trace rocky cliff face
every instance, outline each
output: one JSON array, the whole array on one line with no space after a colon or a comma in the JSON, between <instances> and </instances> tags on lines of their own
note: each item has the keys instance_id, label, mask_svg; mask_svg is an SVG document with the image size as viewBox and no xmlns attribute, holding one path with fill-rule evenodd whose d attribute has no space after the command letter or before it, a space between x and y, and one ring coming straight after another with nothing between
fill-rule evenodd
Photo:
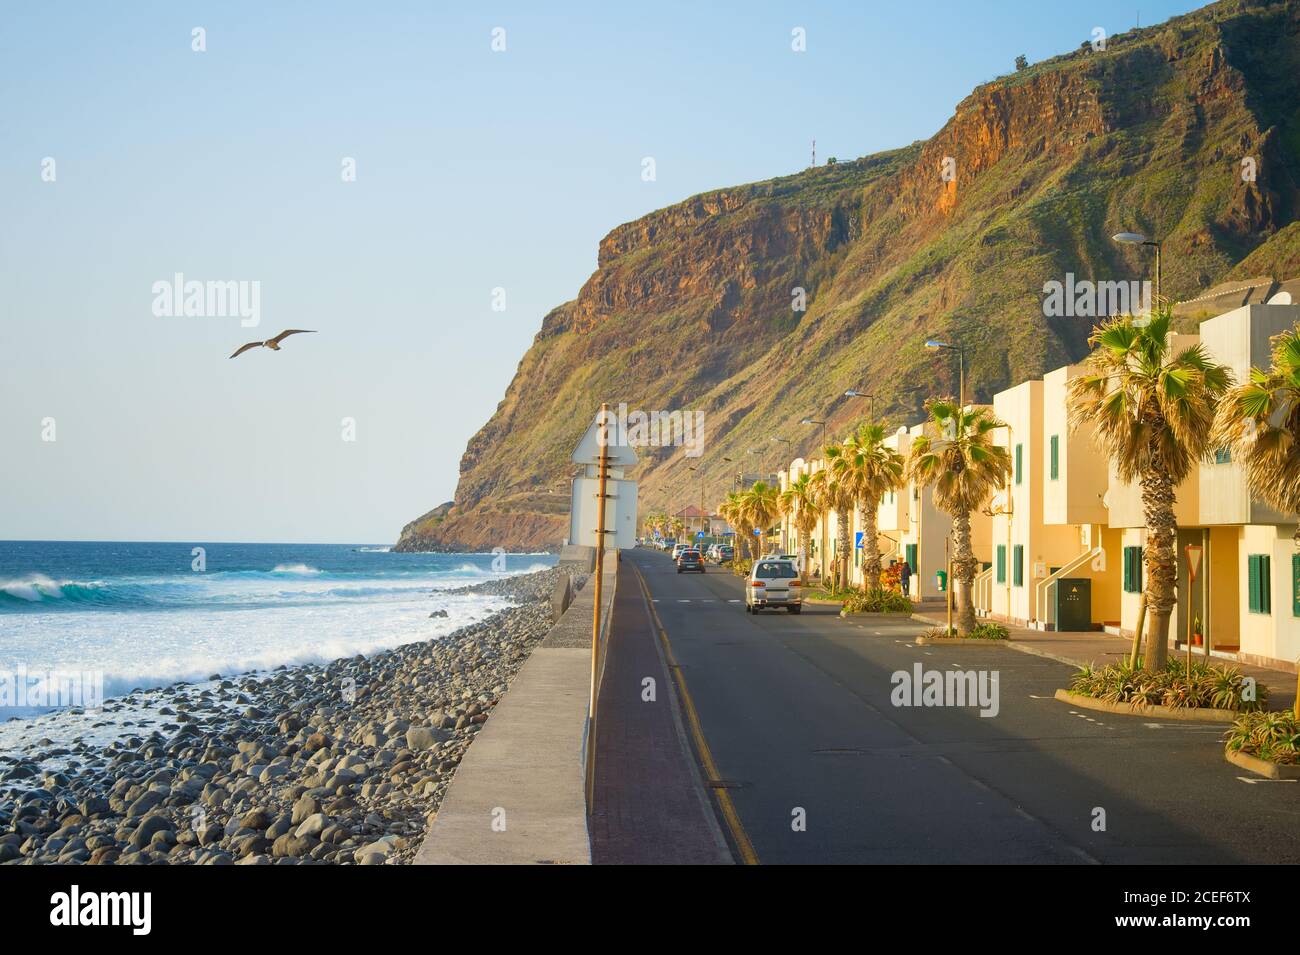
<instances>
[{"instance_id":1,"label":"rocky cliff face","mask_svg":"<svg viewBox=\"0 0 1300 955\"><path fill-rule=\"evenodd\" d=\"M405 549L489 550L555 547L566 532L568 455L603 399L645 411L702 410L706 426L703 456L689 459L681 446L643 448L639 473L642 510L699 502L701 464L707 503L718 501L739 469L751 477L799 454L815 453L820 429L799 424L804 417L828 419L833 437L864 418L867 402L841 397L850 386L875 393L875 412L892 426L915 420L928 394L956 392L956 364L922 348L926 337L955 338L968 346L968 397L987 401L996 390L1083 356L1091 319L1044 317L1043 283L1076 279L1125 280L1151 276L1145 249L1116 245L1107 237L1126 228L1164 237L1164 293L1188 299L1244 268L1289 277L1300 270L1300 241L1288 226L1300 204L1300 3L1233 0L1162 24L1110 38L1105 51L1079 50L977 88L933 138L895 151L702 195L616 228L599 243L599 267L574 299L549 313L496 412L465 450L455 502L409 524L397 547Z\"/></svg>"}]
</instances>

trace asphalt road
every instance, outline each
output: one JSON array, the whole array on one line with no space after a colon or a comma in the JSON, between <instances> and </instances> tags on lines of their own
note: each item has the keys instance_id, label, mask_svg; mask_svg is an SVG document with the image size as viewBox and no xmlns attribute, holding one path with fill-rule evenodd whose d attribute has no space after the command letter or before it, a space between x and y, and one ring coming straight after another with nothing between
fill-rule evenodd
<instances>
[{"instance_id":1,"label":"asphalt road","mask_svg":"<svg viewBox=\"0 0 1300 955\"><path fill-rule=\"evenodd\" d=\"M807 605L800 616L776 610L755 616L744 614L742 580L711 564L708 574L677 574L666 554L639 548L622 554L641 571L694 705L702 731L747 838L762 863L1300 863L1300 784L1259 780L1223 761L1219 724L1167 722L1076 709L1051 697L1069 682L1071 666L1002 647L921 647L912 642L923 627L909 620L868 617L840 619L835 608ZM913 673L917 662L927 671L966 670L998 673L998 712L983 718L974 706L894 706L895 672Z\"/></svg>"}]
</instances>

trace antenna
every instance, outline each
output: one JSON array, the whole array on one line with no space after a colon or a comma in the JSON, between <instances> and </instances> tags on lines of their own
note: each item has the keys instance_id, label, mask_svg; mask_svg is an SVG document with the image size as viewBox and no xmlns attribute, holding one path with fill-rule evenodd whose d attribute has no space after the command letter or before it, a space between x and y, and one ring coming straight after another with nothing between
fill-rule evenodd
<instances>
[{"instance_id":1,"label":"antenna","mask_svg":"<svg viewBox=\"0 0 1300 955\"><path fill-rule=\"evenodd\" d=\"M812 159L811 166L815 168L816 166L816 143L815 138L812 141Z\"/></svg>"}]
</instances>

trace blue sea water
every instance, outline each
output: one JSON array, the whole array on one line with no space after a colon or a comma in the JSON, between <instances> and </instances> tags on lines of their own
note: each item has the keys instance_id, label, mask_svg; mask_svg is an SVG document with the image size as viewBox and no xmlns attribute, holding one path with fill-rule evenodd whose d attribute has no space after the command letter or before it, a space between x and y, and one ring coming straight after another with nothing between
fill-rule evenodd
<instances>
[{"instance_id":1,"label":"blue sea water","mask_svg":"<svg viewBox=\"0 0 1300 955\"><path fill-rule=\"evenodd\" d=\"M480 594L452 594L447 591L482 580L553 566L555 555L429 554L393 553L383 546L347 545L64 542L0 541L0 674L59 671L94 672L102 675L104 696L112 697L130 690L298 663L321 662L442 636L510 605L505 598ZM0 710L0 720L37 711L27 706ZM205 568L195 569L195 546L204 548ZM446 617L430 618L435 610L447 610Z\"/></svg>"}]
</instances>

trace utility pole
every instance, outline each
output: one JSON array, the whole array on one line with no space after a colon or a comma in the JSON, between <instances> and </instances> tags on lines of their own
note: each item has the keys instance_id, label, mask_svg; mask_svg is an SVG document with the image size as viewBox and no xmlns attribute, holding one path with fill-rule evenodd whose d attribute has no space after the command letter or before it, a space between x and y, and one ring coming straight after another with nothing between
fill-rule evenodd
<instances>
[{"instance_id":1,"label":"utility pole","mask_svg":"<svg viewBox=\"0 0 1300 955\"><path fill-rule=\"evenodd\" d=\"M594 763L597 713L596 698L601 622L603 569L606 531L605 522L607 499L607 481L609 466L609 454L608 403L602 403L598 436L599 440L596 543L591 668L591 678L589 699L588 756L587 803L590 811L594 794Z\"/></svg>"},{"instance_id":2,"label":"utility pole","mask_svg":"<svg viewBox=\"0 0 1300 955\"><path fill-rule=\"evenodd\" d=\"M815 168L817 164L816 161L816 143L815 138L812 141L811 166L813 168Z\"/></svg>"}]
</instances>

